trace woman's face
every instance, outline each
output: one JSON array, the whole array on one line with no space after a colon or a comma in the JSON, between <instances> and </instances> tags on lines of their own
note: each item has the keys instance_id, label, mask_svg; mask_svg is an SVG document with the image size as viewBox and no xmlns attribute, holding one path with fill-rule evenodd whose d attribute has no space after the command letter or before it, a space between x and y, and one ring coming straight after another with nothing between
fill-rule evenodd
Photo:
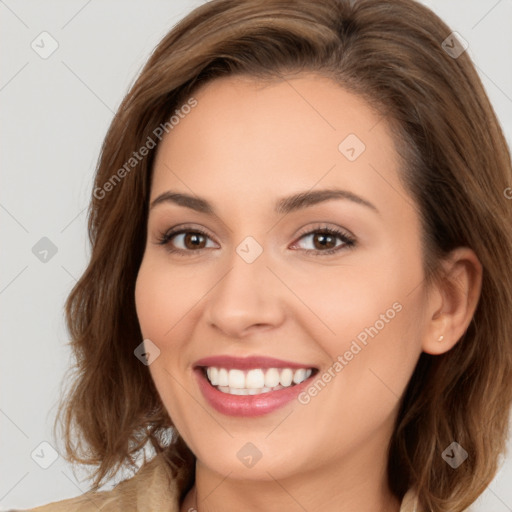
<instances>
[{"instance_id":1,"label":"woman's face","mask_svg":"<svg viewBox=\"0 0 512 512\"><path fill-rule=\"evenodd\" d=\"M185 441L205 468L233 478L256 479L283 478L347 461L352 471L382 471L399 399L419 358L426 322L420 223L414 203L398 179L399 162L387 123L358 98L327 79L312 75L302 75L295 79L265 85L246 78L222 78L209 83L194 95L198 105L185 109L158 147L151 190L147 244L136 284L136 309L151 362L149 369L165 407ZM199 366L218 368L208 370L217 387L212 386ZM172 229L179 233L159 243ZM216 356L224 359L203 361Z\"/></svg>"}]
</instances>

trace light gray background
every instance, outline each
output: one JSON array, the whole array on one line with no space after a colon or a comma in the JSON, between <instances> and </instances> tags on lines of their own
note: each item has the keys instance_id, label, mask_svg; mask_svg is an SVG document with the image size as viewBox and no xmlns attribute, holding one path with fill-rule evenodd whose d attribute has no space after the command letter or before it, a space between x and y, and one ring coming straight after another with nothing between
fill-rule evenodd
<instances>
[{"instance_id":1,"label":"light gray background","mask_svg":"<svg viewBox=\"0 0 512 512\"><path fill-rule=\"evenodd\" d=\"M42 469L30 456L42 463L51 463L52 449L39 443L46 441L55 446L50 434L63 375L70 363L63 313L64 300L85 267L89 251L86 235L86 210L92 186L93 174L101 143L114 112L153 48L176 22L202 2L198 0L147 1L97 0L64 1L0 0L1 53L0 102L3 136L1 155L3 185L0 191L0 215L4 240L1 254L0 297L2 329L0 423L0 509L26 508L77 495L86 490L85 473L74 476L69 465L60 457L47 469ZM424 1L469 42L469 50L510 142L512 137L512 0L433 0ZM474 508L480 512L512 512L512 458L510 454L498 475ZM48 31L60 46L48 59L42 59L30 46L42 31ZM33 254L32 248L43 237L48 237L59 251L44 264Z\"/></svg>"}]
</instances>

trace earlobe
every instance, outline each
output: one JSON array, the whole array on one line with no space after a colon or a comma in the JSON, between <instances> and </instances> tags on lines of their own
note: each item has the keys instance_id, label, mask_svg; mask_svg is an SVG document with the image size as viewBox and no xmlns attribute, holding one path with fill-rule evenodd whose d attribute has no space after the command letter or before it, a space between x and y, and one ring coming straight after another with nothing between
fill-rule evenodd
<instances>
[{"instance_id":1,"label":"earlobe","mask_svg":"<svg viewBox=\"0 0 512 512\"><path fill-rule=\"evenodd\" d=\"M474 252L470 248L461 247L452 251L448 257L443 263L443 274L436 283L436 293L432 294L427 328L423 336L422 348L427 354L437 355L447 352L459 341L467 329L473 317L480 296L482 280L482 266Z\"/></svg>"}]
</instances>

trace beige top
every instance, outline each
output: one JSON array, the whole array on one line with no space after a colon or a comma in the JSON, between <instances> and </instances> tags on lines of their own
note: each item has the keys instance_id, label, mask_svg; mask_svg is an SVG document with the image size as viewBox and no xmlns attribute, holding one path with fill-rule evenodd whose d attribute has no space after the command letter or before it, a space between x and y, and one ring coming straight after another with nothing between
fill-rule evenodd
<instances>
[{"instance_id":1,"label":"beige top","mask_svg":"<svg viewBox=\"0 0 512 512\"><path fill-rule=\"evenodd\" d=\"M80 496L52 503L32 509L25 512L96 512L100 510L104 512L179 512L180 505L178 483L173 477L169 467L162 456L158 455L145 465L132 477L120 483L110 491L89 492ZM401 505L400 512L422 512L416 505L415 495L411 489L404 497Z\"/></svg>"}]
</instances>

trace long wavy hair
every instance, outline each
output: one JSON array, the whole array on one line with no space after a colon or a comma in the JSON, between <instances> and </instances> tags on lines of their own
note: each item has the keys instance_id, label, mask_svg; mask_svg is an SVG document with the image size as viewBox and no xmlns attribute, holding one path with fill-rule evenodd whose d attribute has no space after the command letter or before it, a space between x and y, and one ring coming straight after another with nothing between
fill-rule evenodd
<instances>
[{"instance_id":1,"label":"long wavy hair","mask_svg":"<svg viewBox=\"0 0 512 512\"><path fill-rule=\"evenodd\" d=\"M60 405L54 428L62 427L66 461L94 466L92 491L125 467L136 468L135 458L149 446L165 456L172 468L188 470L184 493L193 483L194 456L176 432L146 367L133 355L142 338L135 307L134 287L145 246L151 173L156 147L135 162L129 158L151 139L158 145L155 134L201 85L220 76L240 74L263 80L279 80L306 70L332 79L341 87L363 98L386 119L405 165L399 176L416 203L422 222L424 268L427 284L441 277L439 261L457 246L471 247L484 267L480 300L468 329L451 351L437 356L422 354L403 396L389 447L389 487L400 500L410 487L416 488L421 506L432 511L459 511L471 505L493 479L505 448L512 397L512 205L505 192L512 184L511 157L501 128L467 51L454 53L450 48L462 50L450 36L452 30L430 10L413 0L214 0L201 5L173 27L155 49L114 116L102 147L88 214L88 233L92 250L89 264L66 301L66 319L76 364ZM456 439L470 455L456 471L445 462L440 453Z\"/></svg>"}]
</instances>

